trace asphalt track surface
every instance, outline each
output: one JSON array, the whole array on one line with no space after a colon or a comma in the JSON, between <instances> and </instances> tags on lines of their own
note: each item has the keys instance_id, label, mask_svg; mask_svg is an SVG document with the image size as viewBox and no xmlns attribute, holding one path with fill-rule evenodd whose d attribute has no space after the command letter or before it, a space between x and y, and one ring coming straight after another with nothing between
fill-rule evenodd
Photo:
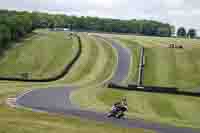
<instances>
[{"instance_id":1,"label":"asphalt track surface","mask_svg":"<svg viewBox=\"0 0 200 133\"><path fill-rule=\"evenodd\" d=\"M118 125L119 126L127 128L138 128L149 129L157 132L158 133L200 133L200 130L188 128L179 128L177 127L159 123L149 122L139 119L120 119L108 118L106 117L106 113L97 112L86 110L81 109L71 103L69 97L72 91L73 91L79 88L72 86L66 86L64 87L58 87L43 89L35 89L22 95L18 97L17 96L16 104L20 107L26 107L30 108L34 111L42 111L51 113L55 113L62 114L68 116L76 116L81 118L84 119L94 120L100 122L106 122ZM119 82L126 78L126 77L128 73L131 55L130 56L130 51L127 50L129 49L124 48L115 42L114 41L112 45L118 52L118 66L115 75L111 81L114 82Z\"/></svg>"},{"instance_id":2,"label":"asphalt track surface","mask_svg":"<svg viewBox=\"0 0 200 133\"><path fill-rule=\"evenodd\" d=\"M113 78L109 82L115 83L119 83L125 79L126 79L127 76L129 71L131 57L131 53L129 49L125 48L124 48L116 42L114 41L113 40L112 45L118 52L117 51L118 55L118 62L117 69Z\"/></svg>"}]
</instances>

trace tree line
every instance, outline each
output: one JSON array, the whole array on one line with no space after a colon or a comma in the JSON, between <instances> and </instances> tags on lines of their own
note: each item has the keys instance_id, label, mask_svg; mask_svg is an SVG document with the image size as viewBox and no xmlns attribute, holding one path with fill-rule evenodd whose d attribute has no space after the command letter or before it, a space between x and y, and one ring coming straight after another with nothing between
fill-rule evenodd
<instances>
[{"instance_id":1,"label":"tree line","mask_svg":"<svg viewBox=\"0 0 200 133\"><path fill-rule=\"evenodd\" d=\"M196 38L197 37L197 33L196 29L192 28L189 29L187 33L186 29L184 27L180 27L179 29L178 27L177 34L178 37L189 38Z\"/></svg>"},{"instance_id":2,"label":"tree line","mask_svg":"<svg viewBox=\"0 0 200 133\"><path fill-rule=\"evenodd\" d=\"M126 20L112 19L93 17L80 17L63 15L51 14L36 12L21 12L4 10L0 10L0 53L2 52L1 51L7 48L11 45L10 41L16 41L23 37L28 33L31 33L34 29L39 28L53 28L57 27L64 28L62 27L68 28L72 27L71 28L75 30L83 30L92 31L107 32L130 33L145 35L155 36L170 37L172 33L173 33L175 28L169 24L158 22L159 21L139 20L134 19L132 20Z\"/></svg>"}]
</instances>

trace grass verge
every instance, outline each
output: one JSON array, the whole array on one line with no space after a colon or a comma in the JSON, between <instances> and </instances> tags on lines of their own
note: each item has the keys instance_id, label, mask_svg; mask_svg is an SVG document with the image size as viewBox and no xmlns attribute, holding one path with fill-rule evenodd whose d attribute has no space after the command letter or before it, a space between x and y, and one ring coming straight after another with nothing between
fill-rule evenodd
<instances>
[{"instance_id":1,"label":"grass verge","mask_svg":"<svg viewBox=\"0 0 200 133\"><path fill-rule=\"evenodd\" d=\"M175 87L189 91L200 86L200 80L199 82L200 76L199 77L200 70L200 66L199 57L200 59L199 46L200 42L199 40L191 39L169 38L152 37L138 36L119 36L115 37L118 38L127 42L131 43L135 45L134 43L140 44L140 45L145 47L145 51L146 61L144 75L144 85L158 86L171 87ZM185 49L172 49L166 48L172 43L178 45L183 45Z\"/></svg>"},{"instance_id":2,"label":"grass verge","mask_svg":"<svg viewBox=\"0 0 200 133\"><path fill-rule=\"evenodd\" d=\"M34 32L34 36L32 36L18 43L16 47L11 49L7 51L5 55L1 58L0 63L0 76L17 77L21 78L20 77L25 73L29 73L28 78L33 79L31 78L38 79L52 77L56 75L62 71L66 65L67 64L74 58L77 52L78 48L78 42L76 38L70 38L67 34L66 32L51 32L47 30L35 30Z\"/></svg>"},{"instance_id":3,"label":"grass verge","mask_svg":"<svg viewBox=\"0 0 200 133\"><path fill-rule=\"evenodd\" d=\"M66 132L75 133L94 133L92 132L101 133L137 133L153 133L153 131L146 130L142 129L131 129L123 128L104 123L86 120L80 120L79 118L70 116L65 117L63 116L54 114L50 115L46 113L37 113L22 109L15 109L8 107L5 103L6 98L10 97L14 97L18 94L20 94L26 90L28 89L35 88L44 88L48 86L56 86L65 85L66 82L71 82L69 81L67 77L67 76L62 79L61 80L50 83L31 83L13 82L1 81L0 84L0 132L3 133L26 133L24 132L35 133L35 132L44 133ZM97 81L104 79L104 76L107 77L107 74L103 76L98 75L99 73L103 73L98 70L97 76L94 80L99 80ZM114 62L108 62L107 58L107 57L104 65L106 64L109 66L108 64ZM84 63L80 65L84 65L88 63L89 62L82 62ZM86 49L83 54L88 54ZM108 53L107 52L106 56L110 57ZM100 48L103 49L99 51L104 51L104 48ZM87 75L82 77L85 77L83 78L87 77ZM110 69L109 68L108 72L104 72L108 73ZM84 46L88 45L86 43Z\"/></svg>"},{"instance_id":4,"label":"grass verge","mask_svg":"<svg viewBox=\"0 0 200 133\"><path fill-rule=\"evenodd\" d=\"M94 109L99 106L99 107L103 107L98 105L103 104L97 100L96 97L97 94L102 91L101 89L102 83L112 78L114 69L112 69L116 67L116 62L117 62L116 58L116 54L114 50L109 43L109 42L106 41L101 39L94 38L92 38L96 40L96 45L99 47L100 53L98 57L98 61L96 65L95 63L95 69L91 70L93 71L93 75L92 79L89 80L92 81L92 84L90 84L86 87L83 87L83 88L72 93L71 98L74 103L79 105L84 108L93 109ZM94 95L90 95L90 92L96 91L92 94Z\"/></svg>"}]
</instances>

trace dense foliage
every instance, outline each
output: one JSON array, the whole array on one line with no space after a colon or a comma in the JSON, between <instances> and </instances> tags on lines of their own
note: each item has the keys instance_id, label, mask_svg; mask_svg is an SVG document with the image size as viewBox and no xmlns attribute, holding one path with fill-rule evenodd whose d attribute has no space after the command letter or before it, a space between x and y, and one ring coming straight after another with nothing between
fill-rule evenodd
<instances>
[{"instance_id":1,"label":"dense foliage","mask_svg":"<svg viewBox=\"0 0 200 133\"><path fill-rule=\"evenodd\" d=\"M144 35L161 36L171 36L174 27L168 24L161 23L156 21L138 20L127 20L109 19L93 17L81 17L62 15L51 15L46 13L32 12L33 13L27 12L18 12L14 11L0 10L0 54L5 49L9 47L10 41L14 41L18 40L22 37L36 28L45 28L64 27L68 28L71 27L75 30L81 30L107 32L130 33L140 34Z\"/></svg>"},{"instance_id":2,"label":"dense foliage","mask_svg":"<svg viewBox=\"0 0 200 133\"><path fill-rule=\"evenodd\" d=\"M167 37L171 36L172 32L172 30L174 27L168 24L164 24L156 21L140 20L127 20L109 19L100 18L90 17L72 17L73 21L72 23L74 28L77 29L82 29L92 31L112 32L123 33L132 33L145 35L156 36L160 36Z\"/></svg>"},{"instance_id":3,"label":"dense foliage","mask_svg":"<svg viewBox=\"0 0 200 133\"><path fill-rule=\"evenodd\" d=\"M195 29L189 29L188 33L187 34L188 37L191 38L195 38L197 35L197 33Z\"/></svg>"},{"instance_id":4,"label":"dense foliage","mask_svg":"<svg viewBox=\"0 0 200 133\"><path fill-rule=\"evenodd\" d=\"M185 28L184 27L180 27L177 31L177 36L180 37L186 37L187 33Z\"/></svg>"}]
</instances>

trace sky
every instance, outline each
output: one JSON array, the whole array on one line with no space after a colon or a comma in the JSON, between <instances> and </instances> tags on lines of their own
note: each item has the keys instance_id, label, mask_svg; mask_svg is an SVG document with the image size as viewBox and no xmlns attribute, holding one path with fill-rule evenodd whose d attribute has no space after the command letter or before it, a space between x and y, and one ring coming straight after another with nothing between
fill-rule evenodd
<instances>
[{"instance_id":1,"label":"sky","mask_svg":"<svg viewBox=\"0 0 200 133\"><path fill-rule=\"evenodd\" d=\"M169 23L178 27L183 26L187 28L195 28L200 30L200 0L0 0L0 9L20 10L37 11L53 13L63 13L68 15L87 16L94 16L110 18L125 19L149 19L156 20Z\"/></svg>"}]
</instances>

